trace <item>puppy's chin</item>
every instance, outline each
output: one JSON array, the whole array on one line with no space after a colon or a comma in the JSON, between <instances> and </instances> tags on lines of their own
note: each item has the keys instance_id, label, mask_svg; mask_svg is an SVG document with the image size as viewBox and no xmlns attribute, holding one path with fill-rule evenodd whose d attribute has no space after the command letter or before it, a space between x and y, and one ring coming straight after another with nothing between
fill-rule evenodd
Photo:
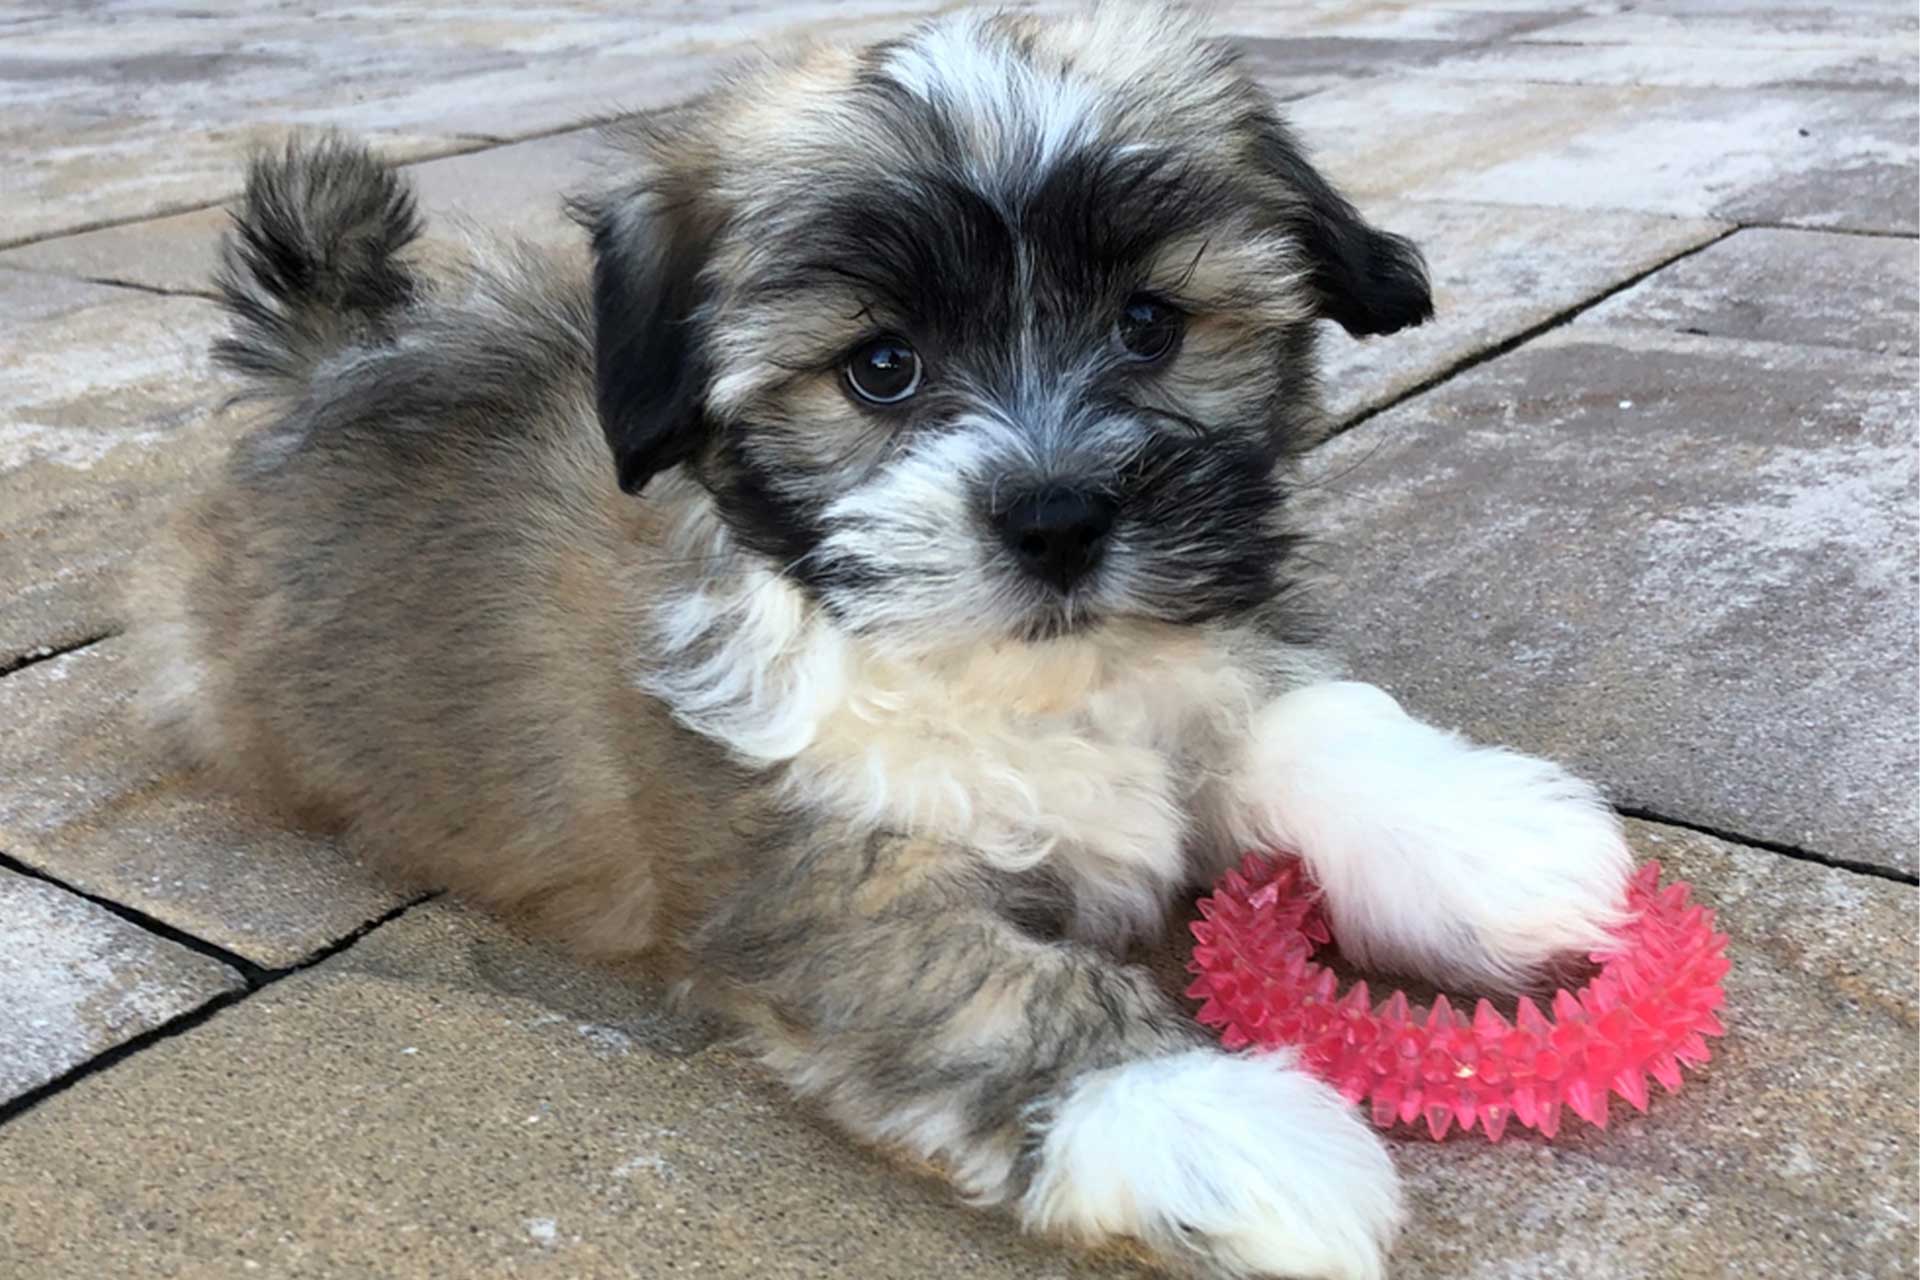
<instances>
[{"instance_id":1,"label":"puppy's chin","mask_svg":"<svg viewBox=\"0 0 1920 1280\"><path fill-rule=\"evenodd\" d=\"M1100 630L1109 619L1105 613L1069 596L1036 604L1015 626L1006 638L1016 643L1039 645L1092 634Z\"/></svg>"},{"instance_id":2,"label":"puppy's chin","mask_svg":"<svg viewBox=\"0 0 1920 1280\"><path fill-rule=\"evenodd\" d=\"M909 621L890 608L886 621L862 620L859 608L827 610L842 630L892 658L943 660L971 650L998 651L1014 648L1048 649L1084 640L1105 644L1122 636L1161 635L1188 629L1194 624L1186 618L1162 616L1140 602L1131 602L1099 583L1088 583L1064 592L1022 580L1016 585L982 595L977 608L969 608L958 592L947 607L931 607L924 616Z\"/></svg>"},{"instance_id":3,"label":"puppy's chin","mask_svg":"<svg viewBox=\"0 0 1920 1280\"><path fill-rule=\"evenodd\" d=\"M937 610L918 620L901 620L894 610L886 623L861 618L862 611L842 599L837 608L830 604L826 612L843 632L896 659L939 659L972 649L1002 649L1008 646L1048 646L1071 640L1096 637L1123 621L1112 613L1092 607L1087 602L1056 594L1044 599L1036 592L1033 599L1014 606L1001 601L995 608L970 615L960 610Z\"/></svg>"}]
</instances>

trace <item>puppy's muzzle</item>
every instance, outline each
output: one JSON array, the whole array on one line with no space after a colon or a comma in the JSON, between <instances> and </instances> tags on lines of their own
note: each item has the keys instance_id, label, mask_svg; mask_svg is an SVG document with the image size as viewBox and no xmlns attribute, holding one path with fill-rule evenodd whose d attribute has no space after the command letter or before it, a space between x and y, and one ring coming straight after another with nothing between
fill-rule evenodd
<instances>
[{"instance_id":1,"label":"puppy's muzzle","mask_svg":"<svg viewBox=\"0 0 1920 1280\"><path fill-rule=\"evenodd\" d=\"M1004 544L1029 574L1064 593L1093 570L1102 558L1117 511L1117 503L1107 495L1072 486L1050 485L1019 496L995 515L993 523Z\"/></svg>"}]
</instances>

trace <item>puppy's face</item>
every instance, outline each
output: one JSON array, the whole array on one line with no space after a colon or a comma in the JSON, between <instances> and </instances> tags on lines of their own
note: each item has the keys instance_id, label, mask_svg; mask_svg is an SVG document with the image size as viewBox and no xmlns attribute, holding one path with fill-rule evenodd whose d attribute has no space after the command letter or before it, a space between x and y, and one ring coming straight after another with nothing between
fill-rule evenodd
<instances>
[{"instance_id":1,"label":"puppy's face","mask_svg":"<svg viewBox=\"0 0 1920 1280\"><path fill-rule=\"evenodd\" d=\"M902 647L942 647L996 639L1039 640L1125 618L1190 624L1251 609L1277 592L1289 539L1281 518L1285 462L1319 427L1312 360L1314 321L1331 316L1356 334L1389 332L1430 314L1425 275L1412 245L1367 227L1304 161L1260 91L1180 16L1113 6L1078 20L953 16L860 54L825 50L743 80L641 137L645 176L595 210L601 413L626 489L681 463L710 491L734 535L816 596L847 629Z\"/></svg>"}]
</instances>

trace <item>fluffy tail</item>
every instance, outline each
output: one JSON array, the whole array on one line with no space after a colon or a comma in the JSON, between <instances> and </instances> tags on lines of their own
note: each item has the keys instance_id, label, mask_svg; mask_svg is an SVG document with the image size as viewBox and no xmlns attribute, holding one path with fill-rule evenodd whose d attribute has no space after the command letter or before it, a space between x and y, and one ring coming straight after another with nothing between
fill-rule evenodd
<instances>
[{"instance_id":1,"label":"fluffy tail","mask_svg":"<svg viewBox=\"0 0 1920 1280\"><path fill-rule=\"evenodd\" d=\"M223 244L216 284L233 321L231 333L215 345L215 356L224 366L258 380L269 394L302 386L319 360L350 343L383 337L393 314L414 296L419 281L399 255L423 229L411 187L364 145L333 135L309 141L292 140L281 153L260 155L251 163L245 193Z\"/></svg>"}]
</instances>

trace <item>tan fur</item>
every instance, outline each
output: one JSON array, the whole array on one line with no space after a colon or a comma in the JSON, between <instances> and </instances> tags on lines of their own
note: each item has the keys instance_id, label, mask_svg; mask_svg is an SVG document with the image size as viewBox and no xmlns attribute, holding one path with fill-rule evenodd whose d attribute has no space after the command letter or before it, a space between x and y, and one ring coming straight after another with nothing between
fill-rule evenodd
<instances>
[{"instance_id":1,"label":"tan fur","mask_svg":"<svg viewBox=\"0 0 1920 1280\"><path fill-rule=\"evenodd\" d=\"M364 584L349 594L298 600L296 584L265 579L260 567L328 521L319 511L365 504L380 482L342 462L266 505L243 482L208 494L182 512L130 602L149 653L152 710L221 782L256 795L305 824L343 831L350 843L414 883L446 888L521 917L595 955L629 955L652 947L672 919L696 915L706 871L677 874L713 846L711 825L746 784L709 743L676 727L661 707L631 686L633 606L647 595L645 554L656 512L624 498L612 484L600 442L587 432L555 431L529 439L524 472L512 483L450 472L432 489L386 505L331 557L340 578ZM358 644L299 625L296 612L340 610ZM515 546L503 557L480 542L508 530ZM427 528L453 513L465 525L451 538ZM507 626L472 625L481 609L509 615ZM633 600L609 600L608 582L630 581Z\"/></svg>"},{"instance_id":2,"label":"tan fur","mask_svg":"<svg viewBox=\"0 0 1920 1280\"><path fill-rule=\"evenodd\" d=\"M337 143L256 166L242 224L303 273L230 247L222 286L238 332L223 353L268 404L217 484L183 510L142 571L131 602L151 719L214 781L342 838L409 882L451 890L604 959L651 958L739 1025L770 1066L858 1134L933 1159L975 1199L1016 1203L1029 1224L1088 1241L1128 1233L1235 1275L1299 1254L1328 1276L1370 1277L1397 1213L1385 1156L1328 1092L1275 1061L1244 1072L1256 1095L1306 1099L1310 1146L1347 1162L1359 1209L1313 1211L1316 1182L1236 1131L1221 1138L1258 1194L1217 1188L1161 1152L1116 1191L1080 1153L1118 1074L1146 1064L1176 1083L1155 1124L1217 1113L1227 1077L1196 1025L1123 950L1161 927L1171 898L1236 855L1245 780L1229 778L1262 707L1332 668L1303 643L1281 576L1283 472L1323 422L1311 375L1312 328L1343 263L1308 263L1278 168L1233 182L1279 127L1264 96L1182 14L1112 3L1076 17L952 16L869 52L816 47L756 64L689 109L626 129L628 184L584 204L596 259L487 244L420 250L405 190L367 154ZM1013 217L1003 277L1016 370L1000 403L956 372L949 430L912 432L857 402L841 373L853 345L912 323L910 294L827 269L798 287L769 271L810 234L799 207L824 190L879 205L954 182L1003 218L1054 162L1143 151L1175 155L1210 195L1171 232L1156 222L1136 281L1054 269L1050 315L1034 301L1036 237ZM1078 465L1135 504L1110 538L1102 572L1054 635L1018 626L1034 585L983 525L979 484ZM931 176L860 84L880 67L960 141ZM1151 369L1117 319L1146 290L1190 320L1182 348ZM818 529L803 556L752 521L778 497ZM843 573L850 600L795 571L818 551L893 574ZM1358 236L1358 216L1323 192L1321 221ZM1092 258L1074 220L1047 253ZM697 412L660 391L697 369Z\"/></svg>"}]
</instances>

